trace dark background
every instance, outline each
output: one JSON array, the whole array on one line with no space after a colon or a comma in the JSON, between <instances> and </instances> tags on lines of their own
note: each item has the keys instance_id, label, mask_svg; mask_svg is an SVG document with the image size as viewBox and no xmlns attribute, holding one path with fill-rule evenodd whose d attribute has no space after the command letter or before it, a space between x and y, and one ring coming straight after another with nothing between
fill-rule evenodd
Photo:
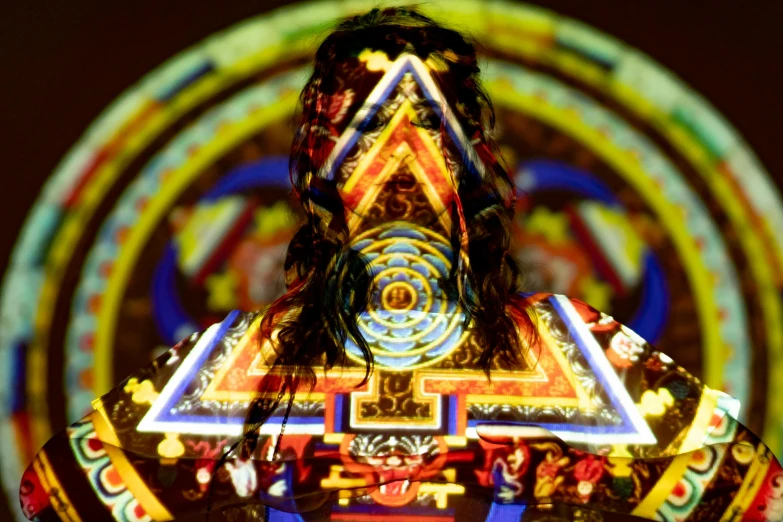
<instances>
[{"instance_id":1,"label":"dark background","mask_svg":"<svg viewBox=\"0 0 783 522\"><path fill-rule=\"evenodd\" d=\"M196 0L134 1L78 0L74 2L22 3L3 9L0 18L0 111L4 130L0 136L0 151L5 162L1 177L0 274L5 272L9 255L27 213L55 165L105 107L131 85L172 56L211 34L243 19L291 2L280 0ZM783 1L699 1L663 0L640 2L629 0L547 0L534 3L581 21L643 51L681 78L714 105L750 144L779 186L783 186L783 147L778 128L783 119L783 104L780 98L783 82ZM4 513L4 497L0 496L0 513Z\"/></svg>"}]
</instances>

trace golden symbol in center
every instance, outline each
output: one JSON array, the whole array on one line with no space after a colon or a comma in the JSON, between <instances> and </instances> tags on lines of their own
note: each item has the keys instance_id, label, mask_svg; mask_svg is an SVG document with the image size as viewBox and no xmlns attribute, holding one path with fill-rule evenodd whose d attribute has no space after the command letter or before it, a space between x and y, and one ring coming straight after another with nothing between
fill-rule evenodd
<instances>
[{"instance_id":1,"label":"golden symbol in center","mask_svg":"<svg viewBox=\"0 0 783 522\"><path fill-rule=\"evenodd\" d=\"M384 309L394 312L404 312L413 309L417 302L418 298L418 294L416 290L409 282L401 281L397 281L389 284L383 289L381 296L381 300Z\"/></svg>"}]
</instances>

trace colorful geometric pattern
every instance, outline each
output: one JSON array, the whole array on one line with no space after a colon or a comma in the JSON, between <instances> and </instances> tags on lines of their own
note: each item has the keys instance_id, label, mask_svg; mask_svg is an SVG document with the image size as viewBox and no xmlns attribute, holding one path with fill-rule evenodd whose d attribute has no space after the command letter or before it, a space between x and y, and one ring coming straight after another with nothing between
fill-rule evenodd
<instances>
[{"instance_id":1,"label":"colorful geometric pattern","mask_svg":"<svg viewBox=\"0 0 783 522\"><path fill-rule=\"evenodd\" d=\"M258 376L261 366L241 364L243 352L264 358L258 339L258 316L233 312L222 322L187 339L151 365L132 374L124 383L94 402L97 411L48 442L24 476L22 501L27 513L48 516L54 508L42 486L58 480L76 520L97 499L118 520L133 520L115 499L133 491L135 512L141 520L153 511L160 520L200 513L209 505L253 513L264 503L268 520L355 520L380 519L436 521L493 520L579 520L596 511L612 511L657 520L780 520L783 504L778 485L783 469L765 446L733 417L737 401L703 385L624 326L578 300L552 294L528 294L527 298L538 320L541 344L531 348L563 355L563 371L593 393L571 413L562 397L562 373L550 372L543 356L538 371L496 372L490 384L480 372L451 366L450 380L433 379L433 367L405 371L426 393L431 383L439 384L437 401L449 407L418 409L410 415L384 419L383 410L357 406L374 394L372 380L384 380L390 372L378 369L368 386L356 388L364 365L326 371L316 367L319 380L315 391L296 395L288 425L280 440L280 461L270 455L281 430L276 416L263 426L256 452L247 460L230 457L217 472L218 457L242 436L236 421L245 416L249 391L223 384L194 386L194 382L236 375ZM647 436L620 439L596 419L624 428L626 416L635 416ZM559 417L560 434L568 435L568 426L582 435L566 443L542 427L541 416ZM626 396L631 411L622 412L614 404L596 408L610 394ZM535 380L537 394L508 391L508 383L529 384ZM80 487L72 472L76 466L93 487ZM595 386L601 379L613 379L611 393ZM114 476L130 486L113 488ZM58 464L52 470L44 464L55 459ZM322 505L328 491L337 495ZM478 357L475 345L467 351Z\"/></svg>"},{"instance_id":2,"label":"colorful geometric pattern","mask_svg":"<svg viewBox=\"0 0 783 522\"><path fill-rule=\"evenodd\" d=\"M93 425L89 420L83 420L67 429L67 434L71 441L71 448L74 456L92 487L95 494L114 519L123 522L149 522L153 520L144 510L132 493L109 455L118 451L113 448L108 450L100 442Z\"/></svg>"},{"instance_id":3,"label":"colorful geometric pattern","mask_svg":"<svg viewBox=\"0 0 783 522\"><path fill-rule=\"evenodd\" d=\"M463 328L464 314L458 313L454 302L450 302L441 295L439 281L448 275L451 268L451 248L445 237L425 229L415 229L393 223L374 228L358 236L353 244L372 264L374 281L379 291L370 303L368 311L359 318L359 326L364 338L379 345L374 362L382 368L401 370L428 367L445 357L467 340L467 334ZM357 362L364 361L360 348L350 339L346 345L347 355Z\"/></svg>"},{"instance_id":4,"label":"colorful geometric pattern","mask_svg":"<svg viewBox=\"0 0 783 522\"><path fill-rule=\"evenodd\" d=\"M0 462L6 495L16 506L18 476L51 434L90 411L91 400L183 338L221 320L231 309L258 310L282 292L281 260L298 218L288 203L287 156L290 139L289 120L311 56L313 37L333 18L371 7L360 2L309 2L247 21L176 57L123 94L86 132L53 174L23 229L1 289L0 388ZM516 223L514 248L535 276L531 287L577 297L608 311L711 386L730 393L744 404L739 417L777 453L783 448L783 403L777 399L783 392L783 325L780 320L783 252L778 230L783 218L779 191L746 144L711 106L670 73L638 51L581 24L546 11L516 3L463 1L440 5L433 15L469 30L483 44L483 78L499 114L498 139L508 160L514 165L524 219ZM418 279L401 280L397 269L386 296L393 300L413 298Z\"/></svg>"}]
</instances>

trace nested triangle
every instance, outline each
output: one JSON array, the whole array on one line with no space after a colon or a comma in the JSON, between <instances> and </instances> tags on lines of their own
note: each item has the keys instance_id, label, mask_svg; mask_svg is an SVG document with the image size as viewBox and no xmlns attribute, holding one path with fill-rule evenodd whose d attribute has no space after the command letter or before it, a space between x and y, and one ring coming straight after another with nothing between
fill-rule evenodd
<instances>
[{"instance_id":1,"label":"nested triangle","mask_svg":"<svg viewBox=\"0 0 783 522\"><path fill-rule=\"evenodd\" d=\"M551 367L546 368L548 383L552 383L561 376L565 376L576 395L576 400L569 398L572 392L566 387L562 388L565 393L552 393L543 386L538 390L525 390L516 385L489 396L471 395L475 404L500 404L530 406L537 400L541 408L577 407L571 415L552 421L540 418L527 418L525 412L515 418L511 415L497 421L488 416L483 419L477 416L467 422L467 436L477 436L476 431L479 427L492 436L525 436L532 426L545 429L565 441L588 446L620 444L654 444L656 439L652 431L605 354L604 349L585 323L571 300L566 296L540 294L555 314L559 324L567 330L569 343L556 342L546 328L539 328L542 338L542 363L550 354L560 369L553 372ZM606 419L598 414L600 409L609 414ZM590 382L592 387L588 390L583 382ZM606 404L598 406L601 401Z\"/></svg>"},{"instance_id":2,"label":"nested triangle","mask_svg":"<svg viewBox=\"0 0 783 522\"><path fill-rule=\"evenodd\" d=\"M326 179L333 180L342 164L352 153L363 134L366 123L372 120L396 92L402 82L415 82L423 101L439 111L443 127L461 156L466 171L478 176L483 176L484 167L445 98L437 86L424 63L417 56L410 54L402 54L390 67L367 98L363 106L359 109L346 129L340 136L320 172L319 176ZM395 114L395 118L408 111L410 104L403 104Z\"/></svg>"}]
</instances>

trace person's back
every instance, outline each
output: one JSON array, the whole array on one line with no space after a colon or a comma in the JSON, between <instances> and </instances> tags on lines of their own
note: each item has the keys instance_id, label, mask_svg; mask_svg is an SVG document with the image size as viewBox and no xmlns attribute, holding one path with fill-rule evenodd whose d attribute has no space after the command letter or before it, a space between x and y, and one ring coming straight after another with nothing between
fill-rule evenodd
<instances>
[{"instance_id":1,"label":"person's back","mask_svg":"<svg viewBox=\"0 0 783 522\"><path fill-rule=\"evenodd\" d=\"M782 472L775 458L753 434L736 421L737 402L724 394L707 388L618 322L575 299L540 292L525 297L538 319L538 340L517 370L491 369L491 382L474 363L481 351L462 333L466 340L409 355L378 360L369 380L360 386L365 369L359 358L326 372L316 368L317 382L313 391L299 390L289 407L284 399L261 427L255 449L240 456L248 404L270 367L265 361L275 356L270 346L258 351L260 317L238 311L200 335L194 335L94 403L96 411L49 442L26 473L25 508L45 520L57 510L66 521L71 513L90 514L82 520L137 519L167 520L208 510L238 512L252 517L264 510L271 520L287 520L286 512L300 513L306 520L360 520L385 515L463 520L519 518L527 510L526 519L594 520L596 511L627 513L646 518L713 520L733 511L758 515L748 520L776 520L774 510L774 479ZM445 326L431 340L450 337Z\"/></svg>"},{"instance_id":2,"label":"person's back","mask_svg":"<svg viewBox=\"0 0 783 522\"><path fill-rule=\"evenodd\" d=\"M508 254L508 223L513 215L515 188L491 144L491 105L479 86L475 50L463 37L410 10L386 9L345 21L318 49L314 74L303 91L301 123L291 155L294 186L307 219L290 246L286 268L287 293L261 314L233 312L223 322L184 341L94 403L95 411L48 442L22 478L22 506L30 519L95 520L164 520L213 511L273 520L363 520L393 518L424 520L600 520L603 512L663 520L779 520L783 515L778 485L782 467L765 446L736 419L739 406L733 398L706 387L627 328L580 301L559 295L520 292L521 273Z\"/></svg>"}]
</instances>

